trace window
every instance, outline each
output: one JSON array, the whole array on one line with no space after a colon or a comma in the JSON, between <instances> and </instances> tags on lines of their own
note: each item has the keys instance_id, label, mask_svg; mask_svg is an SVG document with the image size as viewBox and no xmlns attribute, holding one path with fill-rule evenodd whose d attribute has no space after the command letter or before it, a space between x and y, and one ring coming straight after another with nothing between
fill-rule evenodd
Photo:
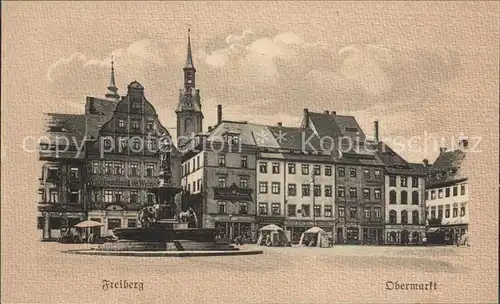
<instances>
[{"instance_id":1,"label":"window","mask_svg":"<svg viewBox=\"0 0 500 304\"><path fill-rule=\"evenodd\" d=\"M272 194L279 194L280 192L280 183L278 182L272 182Z\"/></svg>"},{"instance_id":2,"label":"window","mask_svg":"<svg viewBox=\"0 0 500 304\"><path fill-rule=\"evenodd\" d=\"M106 162L105 165L105 174L110 175L114 174L113 173L113 163L111 162Z\"/></svg>"},{"instance_id":3,"label":"window","mask_svg":"<svg viewBox=\"0 0 500 304\"><path fill-rule=\"evenodd\" d=\"M196 181L193 181L192 185L193 187L193 192L197 191L196 190Z\"/></svg>"},{"instance_id":4,"label":"window","mask_svg":"<svg viewBox=\"0 0 500 304\"><path fill-rule=\"evenodd\" d=\"M149 191L146 195L148 205L149 204L153 204L154 202L154 194L150 192Z\"/></svg>"},{"instance_id":5,"label":"window","mask_svg":"<svg viewBox=\"0 0 500 304\"><path fill-rule=\"evenodd\" d=\"M115 162L114 165L114 174L117 175L123 175L123 163L121 162Z\"/></svg>"},{"instance_id":6,"label":"window","mask_svg":"<svg viewBox=\"0 0 500 304\"><path fill-rule=\"evenodd\" d=\"M466 191L465 185L462 185L460 186L461 190L461 195L465 195Z\"/></svg>"},{"instance_id":7,"label":"window","mask_svg":"<svg viewBox=\"0 0 500 304\"><path fill-rule=\"evenodd\" d=\"M365 219L370 219L371 217L371 212L370 208L364 208L364 215Z\"/></svg>"},{"instance_id":8,"label":"window","mask_svg":"<svg viewBox=\"0 0 500 304\"><path fill-rule=\"evenodd\" d=\"M419 224L419 212L416 210L415 209L412 213L412 224L415 225Z\"/></svg>"},{"instance_id":9,"label":"window","mask_svg":"<svg viewBox=\"0 0 500 304\"><path fill-rule=\"evenodd\" d=\"M457 196L458 194L458 188L459 187L455 186L453 188L453 196Z\"/></svg>"},{"instance_id":10,"label":"window","mask_svg":"<svg viewBox=\"0 0 500 304\"><path fill-rule=\"evenodd\" d=\"M79 169L77 168L70 168L70 179L71 179L75 180L79 178L79 173L78 175Z\"/></svg>"},{"instance_id":11,"label":"window","mask_svg":"<svg viewBox=\"0 0 500 304\"><path fill-rule=\"evenodd\" d=\"M189 161L186 165L186 171L188 175L191 171L190 169L190 165Z\"/></svg>"},{"instance_id":12,"label":"window","mask_svg":"<svg viewBox=\"0 0 500 304\"><path fill-rule=\"evenodd\" d=\"M295 174L296 172L296 166L293 162L293 164L288 164L288 173L291 174Z\"/></svg>"},{"instance_id":13,"label":"window","mask_svg":"<svg viewBox=\"0 0 500 304\"><path fill-rule=\"evenodd\" d=\"M130 175L133 176L139 176L138 163L130 163Z\"/></svg>"},{"instance_id":14,"label":"window","mask_svg":"<svg viewBox=\"0 0 500 304\"><path fill-rule=\"evenodd\" d=\"M268 182L259 182L259 193L268 193Z\"/></svg>"},{"instance_id":15,"label":"window","mask_svg":"<svg viewBox=\"0 0 500 304\"><path fill-rule=\"evenodd\" d=\"M432 219L436 218L436 212L435 207L432 207L431 210L431 218L434 218Z\"/></svg>"},{"instance_id":16,"label":"window","mask_svg":"<svg viewBox=\"0 0 500 304\"><path fill-rule=\"evenodd\" d=\"M133 146L134 152L138 152L139 149L141 149L141 140L138 138L134 138L133 141Z\"/></svg>"},{"instance_id":17,"label":"window","mask_svg":"<svg viewBox=\"0 0 500 304\"><path fill-rule=\"evenodd\" d=\"M418 177L412 177L412 187L414 188L418 188Z\"/></svg>"},{"instance_id":18,"label":"window","mask_svg":"<svg viewBox=\"0 0 500 304\"><path fill-rule=\"evenodd\" d=\"M272 163L272 173L275 174L279 174L280 170L279 171L280 167L279 169L279 163Z\"/></svg>"},{"instance_id":19,"label":"window","mask_svg":"<svg viewBox=\"0 0 500 304\"><path fill-rule=\"evenodd\" d=\"M370 199L370 189L368 188L364 188L363 191L363 198L368 199Z\"/></svg>"},{"instance_id":20,"label":"window","mask_svg":"<svg viewBox=\"0 0 500 304\"><path fill-rule=\"evenodd\" d=\"M156 142L152 139L147 139L147 147L148 151L153 152L154 152L156 148L155 143Z\"/></svg>"},{"instance_id":21,"label":"window","mask_svg":"<svg viewBox=\"0 0 500 304\"><path fill-rule=\"evenodd\" d=\"M425 191L425 199L426 201L429 200L429 191Z\"/></svg>"},{"instance_id":22,"label":"window","mask_svg":"<svg viewBox=\"0 0 500 304\"><path fill-rule=\"evenodd\" d=\"M459 208L455 207L453 209L453 216L454 218L458 216L458 209Z\"/></svg>"},{"instance_id":23,"label":"window","mask_svg":"<svg viewBox=\"0 0 500 304\"><path fill-rule=\"evenodd\" d=\"M222 154L218 156L218 166L223 167L225 166L226 162L225 156L226 155Z\"/></svg>"},{"instance_id":24,"label":"window","mask_svg":"<svg viewBox=\"0 0 500 304\"><path fill-rule=\"evenodd\" d=\"M439 189L438 192L438 198L443 198L443 189Z\"/></svg>"},{"instance_id":25,"label":"window","mask_svg":"<svg viewBox=\"0 0 500 304\"><path fill-rule=\"evenodd\" d=\"M332 167L329 165L325 165L325 176L331 176L332 174Z\"/></svg>"},{"instance_id":26,"label":"window","mask_svg":"<svg viewBox=\"0 0 500 304\"><path fill-rule=\"evenodd\" d=\"M313 168L313 174L317 176L320 176L321 174L321 169L320 165L314 165Z\"/></svg>"},{"instance_id":27,"label":"window","mask_svg":"<svg viewBox=\"0 0 500 304\"><path fill-rule=\"evenodd\" d=\"M324 216L327 217L331 217L333 216L332 211L332 206L327 205L329 206L324 206Z\"/></svg>"},{"instance_id":28,"label":"window","mask_svg":"<svg viewBox=\"0 0 500 304\"><path fill-rule=\"evenodd\" d=\"M100 202L100 193L98 189L94 189L93 191L92 189L92 200L94 204L96 204Z\"/></svg>"},{"instance_id":29,"label":"window","mask_svg":"<svg viewBox=\"0 0 500 304\"><path fill-rule=\"evenodd\" d=\"M267 173L267 163L265 162L260 162L259 166L260 170L260 173Z\"/></svg>"},{"instance_id":30,"label":"window","mask_svg":"<svg viewBox=\"0 0 500 304\"><path fill-rule=\"evenodd\" d=\"M446 188L445 191L445 197L450 197L450 188Z\"/></svg>"},{"instance_id":31,"label":"window","mask_svg":"<svg viewBox=\"0 0 500 304\"><path fill-rule=\"evenodd\" d=\"M105 138L104 141L104 149L109 150L110 150L112 145L111 140L110 138Z\"/></svg>"},{"instance_id":32,"label":"window","mask_svg":"<svg viewBox=\"0 0 500 304\"><path fill-rule=\"evenodd\" d=\"M217 206L218 210L217 208L218 213L223 214L227 213L226 212L226 203L223 201L218 201Z\"/></svg>"},{"instance_id":33,"label":"window","mask_svg":"<svg viewBox=\"0 0 500 304\"><path fill-rule=\"evenodd\" d=\"M280 205L280 203L272 203L271 206L271 214L274 215L280 215L281 211L280 208L281 210Z\"/></svg>"},{"instance_id":34,"label":"window","mask_svg":"<svg viewBox=\"0 0 500 304\"><path fill-rule=\"evenodd\" d=\"M345 217L345 207L343 206L339 206L338 208L338 212L339 218L341 218Z\"/></svg>"},{"instance_id":35,"label":"window","mask_svg":"<svg viewBox=\"0 0 500 304\"><path fill-rule=\"evenodd\" d=\"M242 155L240 158L241 163L241 167L244 168L248 168L248 157L246 155Z\"/></svg>"},{"instance_id":36,"label":"window","mask_svg":"<svg viewBox=\"0 0 500 304\"><path fill-rule=\"evenodd\" d=\"M426 218L429 218L429 207L427 207L426 210Z\"/></svg>"},{"instance_id":37,"label":"window","mask_svg":"<svg viewBox=\"0 0 500 304\"><path fill-rule=\"evenodd\" d=\"M350 198L357 198L357 189L353 187L352 187L348 190L350 190Z\"/></svg>"},{"instance_id":38,"label":"window","mask_svg":"<svg viewBox=\"0 0 500 304\"><path fill-rule=\"evenodd\" d=\"M407 191L403 191L405 190L401 191L401 204L405 204L404 205L408 204L408 195Z\"/></svg>"},{"instance_id":39,"label":"window","mask_svg":"<svg viewBox=\"0 0 500 304\"><path fill-rule=\"evenodd\" d=\"M71 191L69 197L69 202L72 204L77 204L79 201L79 192L77 191Z\"/></svg>"},{"instance_id":40,"label":"window","mask_svg":"<svg viewBox=\"0 0 500 304\"><path fill-rule=\"evenodd\" d=\"M200 168L201 166L200 160L200 156L198 155L196 159L196 160L198 167L196 168ZM246 159L246 156L245 157Z\"/></svg>"},{"instance_id":41,"label":"window","mask_svg":"<svg viewBox=\"0 0 500 304\"><path fill-rule=\"evenodd\" d=\"M124 137L120 137L118 138L119 146L119 152L126 151L128 143L128 139Z\"/></svg>"},{"instance_id":42,"label":"window","mask_svg":"<svg viewBox=\"0 0 500 304\"><path fill-rule=\"evenodd\" d=\"M343 198L345 197L345 187L340 187L339 185L338 190L338 197Z\"/></svg>"},{"instance_id":43,"label":"window","mask_svg":"<svg viewBox=\"0 0 500 304\"><path fill-rule=\"evenodd\" d=\"M296 205L292 204L289 204L287 207L287 215L291 217L295 217L296 215Z\"/></svg>"},{"instance_id":44,"label":"window","mask_svg":"<svg viewBox=\"0 0 500 304\"><path fill-rule=\"evenodd\" d=\"M389 178L389 186L394 187L396 186L396 176L392 175L390 175Z\"/></svg>"},{"instance_id":45,"label":"window","mask_svg":"<svg viewBox=\"0 0 500 304\"><path fill-rule=\"evenodd\" d=\"M357 177L357 173L356 168L351 168L350 171L350 177L354 177L353 178Z\"/></svg>"},{"instance_id":46,"label":"window","mask_svg":"<svg viewBox=\"0 0 500 304\"><path fill-rule=\"evenodd\" d=\"M406 210L402 210L401 213L401 224L408 224L408 219L407 212Z\"/></svg>"},{"instance_id":47,"label":"window","mask_svg":"<svg viewBox=\"0 0 500 304\"><path fill-rule=\"evenodd\" d=\"M296 196L296 184L288 184L288 195L291 196Z\"/></svg>"},{"instance_id":48,"label":"window","mask_svg":"<svg viewBox=\"0 0 500 304\"><path fill-rule=\"evenodd\" d=\"M153 130L154 126L154 122L152 120L148 120L147 123L147 130Z\"/></svg>"},{"instance_id":49,"label":"window","mask_svg":"<svg viewBox=\"0 0 500 304\"><path fill-rule=\"evenodd\" d=\"M402 176L400 177L401 183L401 187L407 187L407 178L406 176Z\"/></svg>"},{"instance_id":50,"label":"window","mask_svg":"<svg viewBox=\"0 0 500 304\"><path fill-rule=\"evenodd\" d=\"M350 218L353 219L357 218L357 208L355 207L350 207Z\"/></svg>"},{"instance_id":51,"label":"window","mask_svg":"<svg viewBox=\"0 0 500 304\"><path fill-rule=\"evenodd\" d=\"M340 166L337 170L338 174L338 176L343 177L345 176L345 168L341 167Z\"/></svg>"},{"instance_id":52,"label":"window","mask_svg":"<svg viewBox=\"0 0 500 304\"><path fill-rule=\"evenodd\" d=\"M381 208L379 207L375 207L374 210L374 214L376 219L380 219L381 217Z\"/></svg>"},{"instance_id":53,"label":"window","mask_svg":"<svg viewBox=\"0 0 500 304\"><path fill-rule=\"evenodd\" d=\"M307 205L302 205L302 216L305 217L309 217L310 215L310 207L307 203Z\"/></svg>"},{"instance_id":54,"label":"window","mask_svg":"<svg viewBox=\"0 0 500 304\"><path fill-rule=\"evenodd\" d=\"M130 193L130 203L135 204L139 203L138 202L138 190L131 190Z\"/></svg>"},{"instance_id":55,"label":"window","mask_svg":"<svg viewBox=\"0 0 500 304\"><path fill-rule=\"evenodd\" d=\"M449 218L450 216L450 205L446 205L445 208L446 208L445 211L445 218Z\"/></svg>"},{"instance_id":56,"label":"window","mask_svg":"<svg viewBox=\"0 0 500 304\"><path fill-rule=\"evenodd\" d=\"M314 185L314 196L317 197L321 196L321 185Z\"/></svg>"},{"instance_id":57,"label":"window","mask_svg":"<svg viewBox=\"0 0 500 304\"><path fill-rule=\"evenodd\" d=\"M466 208L465 206L461 206L460 211L460 217L464 217L466 213Z\"/></svg>"},{"instance_id":58,"label":"window","mask_svg":"<svg viewBox=\"0 0 500 304\"><path fill-rule=\"evenodd\" d=\"M321 205L315 205L314 208L314 216L317 217L321 217Z\"/></svg>"},{"instance_id":59,"label":"window","mask_svg":"<svg viewBox=\"0 0 500 304\"><path fill-rule=\"evenodd\" d=\"M132 102L132 108L137 109L139 109L141 106L141 102L138 100L137 99L133 99Z\"/></svg>"},{"instance_id":60,"label":"window","mask_svg":"<svg viewBox=\"0 0 500 304\"><path fill-rule=\"evenodd\" d=\"M49 192L49 203L58 203L58 190L56 189L50 189Z\"/></svg>"},{"instance_id":61,"label":"window","mask_svg":"<svg viewBox=\"0 0 500 304\"><path fill-rule=\"evenodd\" d=\"M436 194L435 190L432 190L431 193L431 200L435 199L436 198Z\"/></svg>"},{"instance_id":62,"label":"window","mask_svg":"<svg viewBox=\"0 0 500 304\"><path fill-rule=\"evenodd\" d=\"M245 202L240 202L239 207L239 214L248 214L248 204Z\"/></svg>"},{"instance_id":63,"label":"window","mask_svg":"<svg viewBox=\"0 0 500 304\"><path fill-rule=\"evenodd\" d=\"M146 175L147 177L151 177L154 176L155 166L154 164L147 164L146 167Z\"/></svg>"},{"instance_id":64,"label":"window","mask_svg":"<svg viewBox=\"0 0 500 304\"><path fill-rule=\"evenodd\" d=\"M364 178L369 179L370 177L370 170L368 169L363 169L364 177Z\"/></svg>"},{"instance_id":65,"label":"window","mask_svg":"<svg viewBox=\"0 0 500 304\"><path fill-rule=\"evenodd\" d=\"M100 174L100 165L99 161L93 161L92 164L92 173L95 174Z\"/></svg>"},{"instance_id":66,"label":"window","mask_svg":"<svg viewBox=\"0 0 500 304\"><path fill-rule=\"evenodd\" d=\"M389 204L396 204L396 192L395 190L391 190L389 193Z\"/></svg>"},{"instance_id":67,"label":"window","mask_svg":"<svg viewBox=\"0 0 500 304\"><path fill-rule=\"evenodd\" d=\"M111 190L105 190L104 201L106 203L112 203L113 201L113 191Z\"/></svg>"},{"instance_id":68,"label":"window","mask_svg":"<svg viewBox=\"0 0 500 304\"><path fill-rule=\"evenodd\" d=\"M437 217L442 219L443 217L443 206L438 206L438 215Z\"/></svg>"},{"instance_id":69,"label":"window","mask_svg":"<svg viewBox=\"0 0 500 304\"><path fill-rule=\"evenodd\" d=\"M259 204L259 214L262 215L267 215L268 213L268 203L262 202L260 203Z\"/></svg>"},{"instance_id":70,"label":"window","mask_svg":"<svg viewBox=\"0 0 500 304\"><path fill-rule=\"evenodd\" d=\"M137 130L139 129L139 121L135 119L132 119L132 129Z\"/></svg>"},{"instance_id":71,"label":"window","mask_svg":"<svg viewBox=\"0 0 500 304\"><path fill-rule=\"evenodd\" d=\"M196 160L197 159L193 158L193 171L197 170L196 169Z\"/></svg>"},{"instance_id":72,"label":"window","mask_svg":"<svg viewBox=\"0 0 500 304\"><path fill-rule=\"evenodd\" d=\"M377 188L378 189L374 189L374 195L375 199L381 199L381 189Z\"/></svg>"},{"instance_id":73,"label":"window","mask_svg":"<svg viewBox=\"0 0 500 304\"><path fill-rule=\"evenodd\" d=\"M302 194L303 198L305 196L309 196L310 194L310 188L309 184L302 184Z\"/></svg>"},{"instance_id":74,"label":"window","mask_svg":"<svg viewBox=\"0 0 500 304\"><path fill-rule=\"evenodd\" d=\"M418 191L413 191L412 194L412 205L419 205L419 195Z\"/></svg>"},{"instance_id":75,"label":"window","mask_svg":"<svg viewBox=\"0 0 500 304\"><path fill-rule=\"evenodd\" d=\"M197 182L198 186L198 190L201 191L202 191L202 179L198 179ZM248 185L247 186L248 188Z\"/></svg>"},{"instance_id":76,"label":"window","mask_svg":"<svg viewBox=\"0 0 500 304\"><path fill-rule=\"evenodd\" d=\"M302 175L308 175L309 173L309 165L305 164L302 164Z\"/></svg>"},{"instance_id":77,"label":"window","mask_svg":"<svg viewBox=\"0 0 500 304\"><path fill-rule=\"evenodd\" d=\"M116 228L120 228L121 226L121 219L108 219L107 228L108 230L112 230Z\"/></svg>"},{"instance_id":78,"label":"window","mask_svg":"<svg viewBox=\"0 0 500 304\"><path fill-rule=\"evenodd\" d=\"M127 222L127 226L128 228L132 228L136 227L136 220L134 219L128 219Z\"/></svg>"},{"instance_id":79,"label":"window","mask_svg":"<svg viewBox=\"0 0 500 304\"><path fill-rule=\"evenodd\" d=\"M118 127L120 128L124 128L125 127L124 124L124 120L123 119L119 119L118 122Z\"/></svg>"},{"instance_id":80,"label":"window","mask_svg":"<svg viewBox=\"0 0 500 304\"><path fill-rule=\"evenodd\" d=\"M375 168L374 173L375 178L381 178L381 171L380 169L376 169Z\"/></svg>"},{"instance_id":81,"label":"window","mask_svg":"<svg viewBox=\"0 0 500 304\"><path fill-rule=\"evenodd\" d=\"M227 187L226 181L226 177L224 177L220 176L219 178L218 176L218 187L223 188Z\"/></svg>"},{"instance_id":82,"label":"window","mask_svg":"<svg viewBox=\"0 0 500 304\"><path fill-rule=\"evenodd\" d=\"M389 223L392 224L396 224L397 222L397 214L395 210L390 210L389 213Z\"/></svg>"},{"instance_id":83,"label":"window","mask_svg":"<svg viewBox=\"0 0 500 304\"><path fill-rule=\"evenodd\" d=\"M248 177L240 177L240 188L248 188ZM200 187L201 185L201 180L199 180L200 182Z\"/></svg>"},{"instance_id":84,"label":"window","mask_svg":"<svg viewBox=\"0 0 500 304\"><path fill-rule=\"evenodd\" d=\"M330 185L325 185L325 197L332 197L332 186Z\"/></svg>"}]
</instances>

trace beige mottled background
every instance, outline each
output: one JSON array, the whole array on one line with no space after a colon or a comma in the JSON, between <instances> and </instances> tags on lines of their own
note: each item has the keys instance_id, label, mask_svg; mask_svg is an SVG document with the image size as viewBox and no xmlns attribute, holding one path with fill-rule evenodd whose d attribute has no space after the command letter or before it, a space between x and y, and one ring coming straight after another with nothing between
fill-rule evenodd
<instances>
[{"instance_id":1,"label":"beige mottled background","mask_svg":"<svg viewBox=\"0 0 500 304\"><path fill-rule=\"evenodd\" d=\"M167 303L173 296L162 293L161 283L144 291L140 296L103 294L92 281L92 273L70 273L56 277L50 273L58 259L45 256L36 228L37 187L40 168L36 153L25 152L22 147L24 137L40 135L41 112L82 113L86 95L103 96L109 81L110 55L114 55L119 93L124 94L126 84L136 79L145 86L147 98L154 104L166 127L175 127L174 109L182 79L181 69L185 59L187 28L191 28L195 62L198 71L197 84L202 93L206 127L215 123L215 104L223 104L224 118L269 123L299 124L304 106L317 112L326 109L356 116L367 133L372 134L372 120L379 119L383 139L418 137L421 147L425 134L443 139L444 146L450 146L456 136L464 134L474 139L478 152L470 154L468 167L471 186L470 223L473 245L461 261L473 270L470 276L432 276L444 286L432 295L386 293L380 286L381 276L367 269L364 277L345 276L342 286L328 286L332 293L319 293L315 302L401 302L406 300L425 302L466 302L489 303L497 302L498 263L498 192L499 2L311 2L96 2L2 2L2 93L1 98L2 148L1 229L2 303L84 303L124 301ZM400 151L408 160L418 162L424 158L435 159L436 149L424 151ZM195 294L193 299L211 301L209 285L188 286ZM231 289L235 281L244 286L246 280L243 272L220 280L219 287ZM290 298L268 298L260 300L267 302L291 302ZM138 265L137 273L143 277L148 274ZM182 290L186 283L173 282ZM62 293L43 286L67 290ZM84 265L86 258L74 258ZM404 268L398 273L404 277Z\"/></svg>"}]
</instances>

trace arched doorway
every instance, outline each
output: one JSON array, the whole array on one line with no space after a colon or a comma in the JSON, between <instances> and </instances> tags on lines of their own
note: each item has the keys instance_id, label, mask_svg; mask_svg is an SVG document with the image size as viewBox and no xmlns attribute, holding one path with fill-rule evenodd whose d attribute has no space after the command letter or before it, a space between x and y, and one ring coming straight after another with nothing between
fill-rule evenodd
<instances>
[{"instance_id":1,"label":"arched doorway","mask_svg":"<svg viewBox=\"0 0 500 304\"><path fill-rule=\"evenodd\" d=\"M415 231L412 234L412 243L415 243L416 244L420 243L420 236L419 232Z\"/></svg>"},{"instance_id":2,"label":"arched doorway","mask_svg":"<svg viewBox=\"0 0 500 304\"><path fill-rule=\"evenodd\" d=\"M407 230L403 230L401 233L401 244L408 244L409 240L409 232Z\"/></svg>"},{"instance_id":3,"label":"arched doorway","mask_svg":"<svg viewBox=\"0 0 500 304\"><path fill-rule=\"evenodd\" d=\"M397 233L394 231L393 231L389 233L389 243L396 243L397 241Z\"/></svg>"}]
</instances>

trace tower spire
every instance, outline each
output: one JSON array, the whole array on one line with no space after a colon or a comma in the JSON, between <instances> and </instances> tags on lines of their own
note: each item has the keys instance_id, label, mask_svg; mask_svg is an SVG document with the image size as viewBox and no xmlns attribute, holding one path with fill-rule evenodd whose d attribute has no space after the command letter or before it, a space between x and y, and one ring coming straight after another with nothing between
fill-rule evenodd
<instances>
[{"instance_id":1,"label":"tower spire","mask_svg":"<svg viewBox=\"0 0 500 304\"><path fill-rule=\"evenodd\" d=\"M117 95L118 88L116 86L115 81L114 68L114 64L113 55L111 58L111 72L110 85L107 87L108 91L105 95L107 99L119 100L120 97L118 93Z\"/></svg>"},{"instance_id":2,"label":"tower spire","mask_svg":"<svg viewBox=\"0 0 500 304\"><path fill-rule=\"evenodd\" d=\"M190 33L190 29L188 29L188 41L187 54L186 63L184 69L195 69L194 66L192 56L191 46Z\"/></svg>"}]
</instances>

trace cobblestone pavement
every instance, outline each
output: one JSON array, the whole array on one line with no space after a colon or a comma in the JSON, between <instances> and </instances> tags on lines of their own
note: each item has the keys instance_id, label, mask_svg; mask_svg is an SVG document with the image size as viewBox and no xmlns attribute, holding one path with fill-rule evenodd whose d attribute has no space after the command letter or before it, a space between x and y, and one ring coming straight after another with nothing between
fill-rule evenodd
<instances>
[{"instance_id":1,"label":"cobblestone pavement","mask_svg":"<svg viewBox=\"0 0 500 304\"><path fill-rule=\"evenodd\" d=\"M7 303L61 303L74 296L74 302L82 303L109 302L112 296L112 302L129 303L155 303L155 293L168 294L172 302L189 303L323 303L317 299L324 299L324 303L337 303L338 295L342 294L342 301L355 301L358 293L374 293L374 301L386 299L385 281L390 280L427 282L431 280L437 281L441 288L460 288L453 284L459 280L465 281L470 270L465 262L472 247L400 247L378 246L338 246L331 248L263 248L263 255L223 257L155 258L127 257L87 256L64 254L61 250L95 247L87 245L69 245L54 243L38 243L35 262L24 261L25 264L15 265L8 286L36 286L44 282L43 290L38 293L14 293ZM144 291L130 290L102 290L102 280L123 280L144 282ZM449 302L449 297L441 299L429 293L409 294L420 301L438 302L443 299ZM390 296L402 302L410 298L399 293ZM462 298L462 302L472 302L472 298ZM243 245L248 248L255 245Z\"/></svg>"}]
</instances>

